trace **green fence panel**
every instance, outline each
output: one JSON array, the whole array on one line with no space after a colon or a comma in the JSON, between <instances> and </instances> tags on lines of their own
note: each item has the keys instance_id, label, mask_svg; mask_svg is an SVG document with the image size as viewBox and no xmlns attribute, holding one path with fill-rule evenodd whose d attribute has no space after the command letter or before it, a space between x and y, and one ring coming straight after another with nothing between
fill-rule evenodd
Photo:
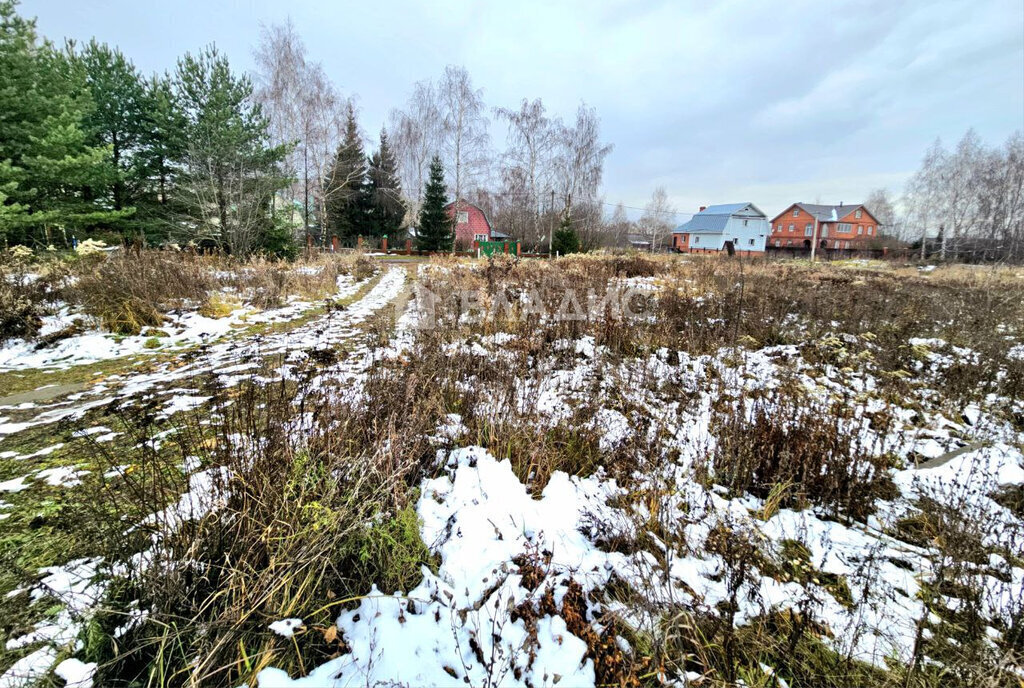
<instances>
[{"instance_id":1,"label":"green fence panel","mask_svg":"<svg viewBox=\"0 0 1024 688\"><path fill-rule=\"evenodd\" d=\"M508 251L510 255L515 255L516 251L517 241L513 240L506 241L482 241L478 243L482 255L490 256L494 254L499 254L504 253L506 242L508 246Z\"/></svg>"}]
</instances>

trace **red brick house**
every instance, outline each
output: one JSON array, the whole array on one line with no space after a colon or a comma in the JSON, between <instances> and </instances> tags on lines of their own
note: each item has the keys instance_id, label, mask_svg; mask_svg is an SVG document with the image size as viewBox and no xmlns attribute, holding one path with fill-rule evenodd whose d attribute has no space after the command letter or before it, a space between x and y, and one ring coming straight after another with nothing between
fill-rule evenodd
<instances>
[{"instance_id":1,"label":"red brick house","mask_svg":"<svg viewBox=\"0 0 1024 688\"><path fill-rule=\"evenodd\" d=\"M878 237L879 225L877 220L863 204L824 205L801 203L794 203L772 220L768 242L768 246L810 248L813 242L820 248L860 248Z\"/></svg>"},{"instance_id":2,"label":"red brick house","mask_svg":"<svg viewBox=\"0 0 1024 688\"><path fill-rule=\"evenodd\" d=\"M455 228L455 247L467 250L473 246L474 241L490 241L492 237L492 230L491 225L483 210L477 206L463 200L458 203L458 211L454 202L447 205L446 210L450 218L454 216Z\"/></svg>"}]
</instances>

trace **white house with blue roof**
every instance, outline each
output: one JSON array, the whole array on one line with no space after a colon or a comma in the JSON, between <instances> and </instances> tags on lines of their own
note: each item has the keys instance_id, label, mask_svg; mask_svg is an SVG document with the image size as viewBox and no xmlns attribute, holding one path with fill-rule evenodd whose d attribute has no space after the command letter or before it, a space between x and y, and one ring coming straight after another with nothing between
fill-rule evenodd
<instances>
[{"instance_id":1,"label":"white house with blue roof","mask_svg":"<svg viewBox=\"0 0 1024 688\"><path fill-rule=\"evenodd\" d=\"M764 252L770 228L766 215L752 203L735 203L715 205L704 207L688 221L673 231L672 244L674 249L681 252L698 252L727 250L728 242L732 242L733 249L738 252Z\"/></svg>"}]
</instances>

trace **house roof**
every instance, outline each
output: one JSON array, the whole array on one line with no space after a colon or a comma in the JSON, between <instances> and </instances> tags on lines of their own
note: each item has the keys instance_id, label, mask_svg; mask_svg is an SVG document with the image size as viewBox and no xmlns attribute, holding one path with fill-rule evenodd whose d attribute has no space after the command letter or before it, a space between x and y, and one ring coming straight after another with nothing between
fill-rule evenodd
<instances>
[{"instance_id":1,"label":"house roof","mask_svg":"<svg viewBox=\"0 0 1024 688\"><path fill-rule=\"evenodd\" d=\"M730 204L721 204L708 206L703 210L698 213L698 215L702 214L711 215L731 215L740 211L752 204L748 203L734 203Z\"/></svg>"},{"instance_id":2,"label":"house roof","mask_svg":"<svg viewBox=\"0 0 1024 688\"><path fill-rule=\"evenodd\" d=\"M813 217L820 221L828 222L837 221L846 215L858 209L864 208L862 204L824 205L818 204L796 203L794 205L807 212Z\"/></svg>"},{"instance_id":3,"label":"house roof","mask_svg":"<svg viewBox=\"0 0 1024 688\"><path fill-rule=\"evenodd\" d=\"M458 204L463 207L471 207L479 211L481 217L486 226L481 226L477 217L470 213L469 222L470 230L474 232L481 232L485 231L490 234L492 226L485 212L477 205L468 202L463 199ZM454 211L455 202L453 201L445 206L446 210Z\"/></svg>"},{"instance_id":4,"label":"house roof","mask_svg":"<svg viewBox=\"0 0 1024 688\"><path fill-rule=\"evenodd\" d=\"M698 233L722 233L731 217L731 214L717 214L707 215L699 213L693 217L693 218L676 229L675 232Z\"/></svg>"},{"instance_id":5,"label":"house roof","mask_svg":"<svg viewBox=\"0 0 1024 688\"><path fill-rule=\"evenodd\" d=\"M503 240L512 238L510 234L492 228L490 231L491 239L499 239Z\"/></svg>"},{"instance_id":6,"label":"house roof","mask_svg":"<svg viewBox=\"0 0 1024 688\"><path fill-rule=\"evenodd\" d=\"M693 218L674 230L677 233L721 233L725 228L730 218L734 215L748 208L748 207L757 212L761 217L765 217L763 212L750 202L712 205L705 208L693 216Z\"/></svg>"}]
</instances>

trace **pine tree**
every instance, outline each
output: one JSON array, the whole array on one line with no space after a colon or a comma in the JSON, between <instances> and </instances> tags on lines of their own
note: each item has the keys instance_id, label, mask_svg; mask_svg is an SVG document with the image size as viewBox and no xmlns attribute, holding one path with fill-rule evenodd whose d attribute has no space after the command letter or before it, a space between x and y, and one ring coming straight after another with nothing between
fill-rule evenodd
<instances>
[{"instance_id":1,"label":"pine tree","mask_svg":"<svg viewBox=\"0 0 1024 688\"><path fill-rule=\"evenodd\" d=\"M113 166L117 174L111 194L113 207L119 209L133 205L144 189L144 173L135 157L141 146L145 128L145 87L141 76L134 66L118 51L93 40L76 59L80 60L93 106L84 119L83 126L92 145L109 146Z\"/></svg>"},{"instance_id":2,"label":"pine tree","mask_svg":"<svg viewBox=\"0 0 1024 688\"><path fill-rule=\"evenodd\" d=\"M4 208L0 215L0 235L9 241L22 242L59 243L74 232L111 225L131 214L132 209L111 210L106 193L117 179L108 148L91 145L82 124L93 106L81 71L69 56L38 40L34 22L18 16L13 0L0 0L0 161L4 161L0 174Z\"/></svg>"},{"instance_id":3,"label":"pine tree","mask_svg":"<svg viewBox=\"0 0 1024 688\"><path fill-rule=\"evenodd\" d=\"M152 243L165 239L171 226L169 221L181 212L180 200L175 193L179 172L184 162L186 147L185 131L187 118L177 102L170 76L166 75L159 77L155 75L147 82L144 98L144 130L140 138L141 149L137 157L137 165L141 168L140 172L145 178L145 189L136 203L138 224Z\"/></svg>"},{"instance_id":4,"label":"pine tree","mask_svg":"<svg viewBox=\"0 0 1024 688\"><path fill-rule=\"evenodd\" d=\"M233 74L227 60L212 46L196 56L188 55L179 60L174 85L179 106L185 114L185 166L177 187L187 214L183 228L188 239L218 245L235 254L246 255L259 249L266 233L271 230L270 206L274 194L287 186L290 180L282 174L280 164L289 150L287 146L269 146L268 120L252 99L253 87L250 78Z\"/></svg>"},{"instance_id":5,"label":"pine tree","mask_svg":"<svg viewBox=\"0 0 1024 688\"><path fill-rule=\"evenodd\" d=\"M446 210L447 203L444 170L439 157L435 155L431 162L428 181L425 187L423 203L420 213L417 237L417 246L419 250L430 251L451 251L454 240L454 226L451 218Z\"/></svg>"},{"instance_id":6,"label":"pine tree","mask_svg":"<svg viewBox=\"0 0 1024 688\"><path fill-rule=\"evenodd\" d=\"M563 216L558 228L554 233L552 239L552 251L562 255L579 252L580 248L580 244L578 235L572 226L570 215L567 211Z\"/></svg>"},{"instance_id":7,"label":"pine tree","mask_svg":"<svg viewBox=\"0 0 1024 688\"><path fill-rule=\"evenodd\" d=\"M381 130L379 150L369 159L368 177L369 195L369 233L374 236L387 236L397 242L406 210L401 194L401 187L397 171L397 164L388 142L386 131Z\"/></svg>"},{"instance_id":8,"label":"pine tree","mask_svg":"<svg viewBox=\"0 0 1024 688\"><path fill-rule=\"evenodd\" d=\"M345 136L338 150L325 190L328 233L351 240L360 235L369 234L368 212L370 207L367 180L366 161L354 109L350 103L348 109Z\"/></svg>"}]
</instances>

